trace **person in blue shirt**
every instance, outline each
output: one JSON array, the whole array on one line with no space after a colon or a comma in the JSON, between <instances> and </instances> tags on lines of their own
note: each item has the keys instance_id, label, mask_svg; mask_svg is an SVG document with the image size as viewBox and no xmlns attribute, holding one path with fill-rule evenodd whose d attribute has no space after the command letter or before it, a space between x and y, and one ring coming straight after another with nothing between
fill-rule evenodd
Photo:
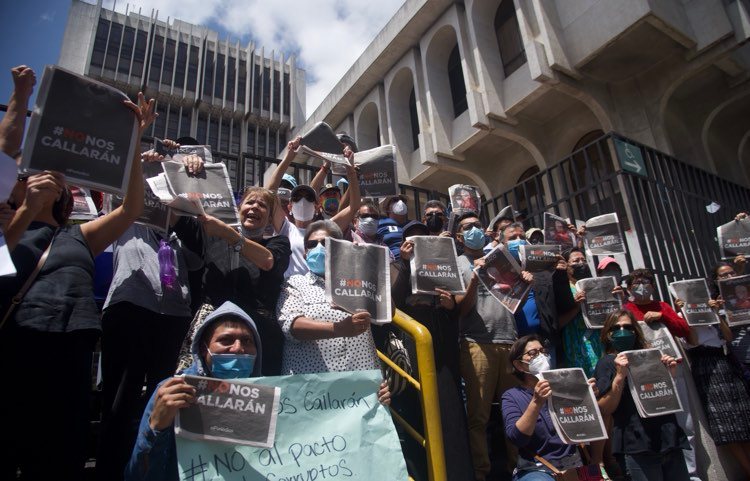
<instances>
[{"instance_id":1,"label":"person in blue shirt","mask_svg":"<svg viewBox=\"0 0 750 481\"><path fill-rule=\"evenodd\" d=\"M261 375L262 346L260 336L253 320L241 309L230 301L227 301L208 316L200 328L196 331L192 344L193 364L183 373L193 375L224 379L248 378ZM125 472L125 480L178 480L174 427L174 421L179 409L184 408L195 402L195 389L179 375L162 382L151 397L145 409L140 423L138 437Z\"/></svg>"},{"instance_id":2,"label":"person in blue shirt","mask_svg":"<svg viewBox=\"0 0 750 481\"><path fill-rule=\"evenodd\" d=\"M390 250L395 260L400 260L400 248L403 241L403 228L408 222L408 198L401 194L387 198L384 204L384 209L387 216L379 220L377 235Z\"/></svg>"}]
</instances>

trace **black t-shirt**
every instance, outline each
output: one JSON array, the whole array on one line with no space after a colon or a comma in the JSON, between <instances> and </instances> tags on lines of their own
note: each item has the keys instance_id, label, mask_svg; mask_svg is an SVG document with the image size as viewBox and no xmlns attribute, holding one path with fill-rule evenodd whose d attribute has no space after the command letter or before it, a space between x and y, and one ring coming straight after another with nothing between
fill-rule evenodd
<instances>
[{"instance_id":1,"label":"black t-shirt","mask_svg":"<svg viewBox=\"0 0 750 481\"><path fill-rule=\"evenodd\" d=\"M35 268L40 257L54 237L54 242L44 266L8 322L13 322L22 327L45 332L68 332L84 329L101 329L99 311L94 299L93 289L94 259L78 225L68 225L58 229L54 226L40 222L32 222L11 254L17 272L16 276L5 276L0 278L0 312L5 313L12 297L16 295Z\"/></svg>"},{"instance_id":2,"label":"black t-shirt","mask_svg":"<svg viewBox=\"0 0 750 481\"><path fill-rule=\"evenodd\" d=\"M611 436L613 454L635 454L644 453L665 454L678 449L688 449L689 445L685 434L678 424L674 414L645 418L640 417L631 394L628 380L626 379L619 405L613 414L614 424ZM594 374L600 397L609 392L616 373L615 355L607 354L598 361Z\"/></svg>"}]
</instances>

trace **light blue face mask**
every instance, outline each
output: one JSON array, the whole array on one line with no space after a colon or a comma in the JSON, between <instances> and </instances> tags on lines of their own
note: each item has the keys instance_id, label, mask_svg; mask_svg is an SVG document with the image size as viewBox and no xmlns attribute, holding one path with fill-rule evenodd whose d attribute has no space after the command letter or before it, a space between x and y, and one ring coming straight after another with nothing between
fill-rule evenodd
<instances>
[{"instance_id":1,"label":"light blue face mask","mask_svg":"<svg viewBox=\"0 0 750 481\"><path fill-rule=\"evenodd\" d=\"M474 250L479 250L483 248L485 244L484 243L485 238L484 233L482 230L474 226L467 231L463 232L464 245L468 248Z\"/></svg>"},{"instance_id":2,"label":"light blue face mask","mask_svg":"<svg viewBox=\"0 0 750 481\"><path fill-rule=\"evenodd\" d=\"M522 239L514 239L516 240L511 240L506 243L507 250L516 260L520 260L519 246L523 245L527 245L526 240Z\"/></svg>"},{"instance_id":3,"label":"light blue face mask","mask_svg":"<svg viewBox=\"0 0 750 481\"><path fill-rule=\"evenodd\" d=\"M306 260L308 267L310 271L319 276L323 276L325 272L325 248L320 242L316 247L308 251L306 256Z\"/></svg>"},{"instance_id":4,"label":"light blue face mask","mask_svg":"<svg viewBox=\"0 0 750 481\"><path fill-rule=\"evenodd\" d=\"M208 351L212 361L211 372L211 376L220 379L233 379L250 377L253 371L256 355L250 354L234 354L230 353L224 354L214 354Z\"/></svg>"}]
</instances>

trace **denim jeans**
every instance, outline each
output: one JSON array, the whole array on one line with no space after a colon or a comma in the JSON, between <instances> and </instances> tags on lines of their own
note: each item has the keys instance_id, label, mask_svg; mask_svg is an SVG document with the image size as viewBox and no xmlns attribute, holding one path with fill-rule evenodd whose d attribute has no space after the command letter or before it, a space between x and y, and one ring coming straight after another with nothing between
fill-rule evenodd
<instances>
[{"instance_id":1,"label":"denim jeans","mask_svg":"<svg viewBox=\"0 0 750 481\"><path fill-rule=\"evenodd\" d=\"M670 481L690 481L685 462L682 450L676 450L663 455L654 453L642 454L625 455L625 463L627 471L632 481L664 481L668 479Z\"/></svg>"}]
</instances>

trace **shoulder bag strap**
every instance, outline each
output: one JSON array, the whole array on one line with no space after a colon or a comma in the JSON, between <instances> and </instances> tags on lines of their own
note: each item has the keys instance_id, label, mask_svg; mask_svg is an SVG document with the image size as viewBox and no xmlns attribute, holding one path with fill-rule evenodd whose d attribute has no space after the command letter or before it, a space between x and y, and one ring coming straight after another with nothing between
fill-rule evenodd
<instances>
[{"instance_id":1,"label":"shoulder bag strap","mask_svg":"<svg viewBox=\"0 0 750 481\"><path fill-rule=\"evenodd\" d=\"M56 231L48 246L41 256L33 272L29 276L26 281L16 295L11 299L11 303L0 322L0 329L2 329L8 319L14 311L17 306L21 303L25 295L37 277L42 268L45 263L52 246L56 233Z\"/></svg>"}]
</instances>

